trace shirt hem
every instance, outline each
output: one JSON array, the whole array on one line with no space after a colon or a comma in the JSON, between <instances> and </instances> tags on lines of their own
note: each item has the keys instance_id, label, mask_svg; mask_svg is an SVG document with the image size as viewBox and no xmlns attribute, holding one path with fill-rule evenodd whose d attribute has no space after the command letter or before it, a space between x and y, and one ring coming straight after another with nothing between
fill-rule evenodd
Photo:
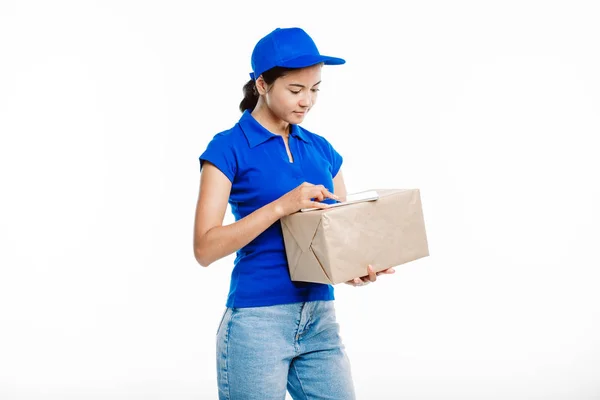
<instances>
[{"instance_id":1,"label":"shirt hem","mask_svg":"<svg viewBox=\"0 0 600 400\"><path fill-rule=\"evenodd\" d=\"M282 298L283 297L253 299L246 301L235 301L231 300L226 302L226 307L233 308L261 307L294 303L314 301L326 301L335 300L335 295L332 293L326 293L326 294L292 297L293 298L288 297Z\"/></svg>"}]
</instances>

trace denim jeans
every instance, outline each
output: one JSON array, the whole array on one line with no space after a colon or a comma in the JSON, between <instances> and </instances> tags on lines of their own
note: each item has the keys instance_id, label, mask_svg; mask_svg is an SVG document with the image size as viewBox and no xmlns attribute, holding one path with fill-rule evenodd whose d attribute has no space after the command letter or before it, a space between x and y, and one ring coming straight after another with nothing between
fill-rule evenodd
<instances>
[{"instance_id":1,"label":"denim jeans","mask_svg":"<svg viewBox=\"0 0 600 400\"><path fill-rule=\"evenodd\" d=\"M262 307L238 308L226 308L217 332L217 371L219 399L238 400L285 400L286 388L294 400L303 399L325 399L348 400L355 399L350 363L339 333L339 327L335 316L334 301L313 301Z\"/></svg>"}]
</instances>

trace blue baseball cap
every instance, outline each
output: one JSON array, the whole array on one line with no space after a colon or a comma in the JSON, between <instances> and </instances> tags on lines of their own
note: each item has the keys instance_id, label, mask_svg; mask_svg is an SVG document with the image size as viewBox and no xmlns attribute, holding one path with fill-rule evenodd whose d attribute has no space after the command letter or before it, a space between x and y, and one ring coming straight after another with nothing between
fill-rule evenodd
<instances>
[{"instance_id":1,"label":"blue baseball cap","mask_svg":"<svg viewBox=\"0 0 600 400\"><path fill-rule=\"evenodd\" d=\"M346 63L344 59L322 55L319 52L313 40L305 31L300 28L277 28L261 39L256 45L252 53L251 64L253 70L250 74L251 79L255 80L264 72L274 67L297 68L301 68L311 66L322 62L326 65L338 65Z\"/></svg>"}]
</instances>

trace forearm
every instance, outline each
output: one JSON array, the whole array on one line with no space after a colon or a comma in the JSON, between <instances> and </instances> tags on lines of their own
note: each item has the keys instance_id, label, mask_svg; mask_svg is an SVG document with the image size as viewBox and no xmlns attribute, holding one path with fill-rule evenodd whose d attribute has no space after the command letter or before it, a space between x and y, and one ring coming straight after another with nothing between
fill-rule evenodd
<instances>
[{"instance_id":1,"label":"forearm","mask_svg":"<svg viewBox=\"0 0 600 400\"><path fill-rule=\"evenodd\" d=\"M207 232L200 236L194 245L194 251L196 259L202 266L206 267L218 260L235 252L248 244L278 220L285 215L277 200L260 208L236 222L225 226L217 226L210 229Z\"/></svg>"}]
</instances>

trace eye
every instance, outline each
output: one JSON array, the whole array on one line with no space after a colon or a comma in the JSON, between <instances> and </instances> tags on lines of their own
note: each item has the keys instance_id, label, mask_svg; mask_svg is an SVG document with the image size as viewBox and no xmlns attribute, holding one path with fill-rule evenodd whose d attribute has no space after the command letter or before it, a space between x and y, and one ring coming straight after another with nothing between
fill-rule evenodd
<instances>
[{"instance_id":1,"label":"eye","mask_svg":"<svg viewBox=\"0 0 600 400\"><path fill-rule=\"evenodd\" d=\"M294 94L298 94L302 91L300 90L296 91L292 90L289 90Z\"/></svg>"},{"instance_id":2,"label":"eye","mask_svg":"<svg viewBox=\"0 0 600 400\"><path fill-rule=\"evenodd\" d=\"M317 88L314 88L310 90L315 93L319 91L321 89Z\"/></svg>"}]
</instances>

